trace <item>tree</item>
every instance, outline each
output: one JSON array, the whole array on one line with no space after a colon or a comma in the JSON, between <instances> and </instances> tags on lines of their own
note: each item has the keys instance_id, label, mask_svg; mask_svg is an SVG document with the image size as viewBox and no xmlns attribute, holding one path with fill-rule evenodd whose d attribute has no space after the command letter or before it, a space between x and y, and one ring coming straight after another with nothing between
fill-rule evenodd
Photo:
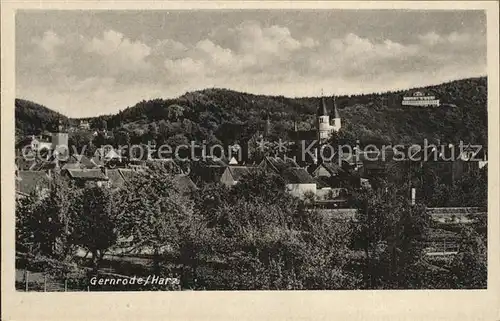
<instances>
[{"instance_id":1,"label":"tree","mask_svg":"<svg viewBox=\"0 0 500 321\"><path fill-rule=\"evenodd\" d=\"M33 214L30 225L33 233L34 241L39 247L41 254L52 257L67 259L72 255L73 246L70 241L72 222L72 216L74 209L74 202L77 191L59 175L55 174L47 196L42 199Z\"/></svg>"},{"instance_id":2,"label":"tree","mask_svg":"<svg viewBox=\"0 0 500 321\"><path fill-rule=\"evenodd\" d=\"M202 238L204 246L196 252L197 286L212 289L334 289L355 287L357 283L354 277L345 271L347 245L350 239L348 226L343 222L330 221L317 213L305 210L303 202L286 193L284 182L278 176L261 171L257 171L243 176L237 185L229 189L219 185L205 186L195 198L195 211L200 213L207 224Z\"/></svg>"},{"instance_id":3,"label":"tree","mask_svg":"<svg viewBox=\"0 0 500 321\"><path fill-rule=\"evenodd\" d=\"M465 173L462 177L453 183L453 185L450 190L449 201L448 206L480 206L487 207L487 168L483 168L478 171L473 171Z\"/></svg>"},{"instance_id":4,"label":"tree","mask_svg":"<svg viewBox=\"0 0 500 321\"><path fill-rule=\"evenodd\" d=\"M75 244L81 246L91 252L94 273L98 272L99 265L108 249L116 243L118 235L116 214L113 208L113 199L109 190L103 187L94 186L85 188L82 194L79 210L75 213L74 228L72 239Z\"/></svg>"},{"instance_id":5,"label":"tree","mask_svg":"<svg viewBox=\"0 0 500 321\"><path fill-rule=\"evenodd\" d=\"M455 256L450 268L453 276L453 285L459 288L474 289L485 289L487 286L487 250L484 239L471 227L464 227L461 232L461 241L458 254Z\"/></svg>"},{"instance_id":6,"label":"tree","mask_svg":"<svg viewBox=\"0 0 500 321\"><path fill-rule=\"evenodd\" d=\"M183 116L184 111L184 107L181 106L176 104L171 104L173 105L168 106L167 114L170 121L176 121L181 117Z\"/></svg>"},{"instance_id":7,"label":"tree","mask_svg":"<svg viewBox=\"0 0 500 321\"><path fill-rule=\"evenodd\" d=\"M129 132L125 129L123 128L121 128L117 131L116 131L114 135L115 143L118 146L130 146L131 141Z\"/></svg>"},{"instance_id":8,"label":"tree","mask_svg":"<svg viewBox=\"0 0 500 321\"><path fill-rule=\"evenodd\" d=\"M404 282L404 275L415 262L419 259L421 250L421 243L425 229L429 223L428 218L422 205L411 205L407 195L409 189L405 186L398 186L381 180L377 189L362 188L354 192L350 202L353 207L357 209L357 219L355 237L357 244L364 250L367 270L366 281L369 288L387 287L398 288L408 286Z\"/></svg>"},{"instance_id":9,"label":"tree","mask_svg":"<svg viewBox=\"0 0 500 321\"><path fill-rule=\"evenodd\" d=\"M122 189L120 197L120 210L118 218L120 225L120 230L124 237L132 237L134 246L152 250L153 257L153 268L156 273L160 273L160 264L165 253L179 251L180 228L184 222L189 222L189 218L193 215L191 203L187 198L178 191L173 182L172 176L163 167L150 167L144 174L137 173L131 181L126 183L126 188Z\"/></svg>"},{"instance_id":10,"label":"tree","mask_svg":"<svg viewBox=\"0 0 500 321\"><path fill-rule=\"evenodd\" d=\"M89 151L90 145L93 139L92 133L91 133L87 131L78 130L69 134L69 144L70 152L72 153L74 152L73 148L75 148L78 154L84 154L88 155Z\"/></svg>"},{"instance_id":11,"label":"tree","mask_svg":"<svg viewBox=\"0 0 500 321\"><path fill-rule=\"evenodd\" d=\"M158 128L158 126L154 122L149 124L147 134L147 140L152 142L156 142L159 133Z\"/></svg>"},{"instance_id":12,"label":"tree","mask_svg":"<svg viewBox=\"0 0 500 321\"><path fill-rule=\"evenodd\" d=\"M34 220L34 215L39 205L36 195L30 194L25 197L16 199L16 213L15 217L16 223L16 252L23 252L30 253L32 249L34 238L34 231L38 226L38 222Z\"/></svg>"}]
</instances>

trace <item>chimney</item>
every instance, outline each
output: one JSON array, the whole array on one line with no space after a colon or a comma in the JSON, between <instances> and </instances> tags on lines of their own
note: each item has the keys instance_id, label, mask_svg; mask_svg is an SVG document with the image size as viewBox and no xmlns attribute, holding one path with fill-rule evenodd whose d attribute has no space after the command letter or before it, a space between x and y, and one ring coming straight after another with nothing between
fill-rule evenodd
<instances>
[{"instance_id":1,"label":"chimney","mask_svg":"<svg viewBox=\"0 0 500 321\"><path fill-rule=\"evenodd\" d=\"M264 134L267 138L270 134L271 126L271 123L270 118L268 113L266 116L264 128Z\"/></svg>"},{"instance_id":2,"label":"chimney","mask_svg":"<svg viewBox=\"0 0 500 321\"><path fill-rule=\"evenodd\" d=\"M102 166L101 169L101 170L104 175L104 176L108 177L108 170L106 166Z\"/></svg>"},{"instance_id":3,"label":"chimney","mask_svg":"<svg viewBox=\"0 0 500 321\"><path fill-rule=\"evenodd\" d=\"M411 190L411 205L415 205L416 195L416 190L417 189L413 188Z\"/></svg>"},{"instance_id":4,"label":"chimney","mask_svg":"<svg viewBox=\"0 0 500 321\"><path fill-rule=\"evenodd\" d=\"M58 172L60 172L60 168L59 159L57 154L55 154L54 163L54 172L60 173Z\"/></svg>"}]
</instances>

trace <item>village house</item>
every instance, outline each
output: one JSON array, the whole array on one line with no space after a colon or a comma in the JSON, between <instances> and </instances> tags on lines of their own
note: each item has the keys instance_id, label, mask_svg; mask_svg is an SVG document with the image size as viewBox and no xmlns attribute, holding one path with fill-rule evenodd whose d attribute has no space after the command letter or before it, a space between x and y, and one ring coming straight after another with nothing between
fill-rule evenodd
<instances>
[{"instance_id":1,"label":"village house","mask_svg":"<svg viewBox=\"0 0 500 321\"><path fill-rule=\"evenodd\" d=\"M309 195L316 197L317 191L317 181L303 168L297 167L293 167L285 170L281 173L281 175L285 181L287 191L292 195L302 199Z\"/></svg>"},{"instance_id":2,"label":"village house","mask_svg":"<svg viewBox=\"0 0 500 321\"><path fill-rule=\"evenodd\" d=\"M236 166L232 165L234 166L227 166L222 174L220 179L221 183L228 187L230 187L236 184L240 181L243 176L248 174L253 170L255 170L255 167L241 166Z\"/></svg>"},{"instance_id":3,"label":"village house","mask_svg":"<svg viewBox=\"0 0 500 321\"><path fill-rule=\"evenodd\" d=\"M90 130L90 124L88 120L80 120L79 125L79 129L84 130Z\"/></svg>"},{"instance_id":4,"label":"village house","mask_svg":"<svg viewBox=\"0 0 500 321\"><path fill-rule=\"evenodd\" d=\"M211 183L220 182L222 176L228 165L222 159L214 157L205 157L201 159L196 161L191 161L188 169L190 178L197 184Z\"/></svg>"},{"instance_id":5,"label":"village house","mask_svg":"<svg viewBox=\"0 0 500 321\"><path fill-rule=\"evenodd\" d=\"M15 192L16 198L22 198L27 196L31 194L36 196L38 198L42 198L47 195L49 189L51 178L47 173L39 171L30 171L16 170L15 181Z\"/></svg>"},{"instance_id":6,"label":"village house","mask_svg":"<svg viewBox=\"0 0 500 321\"><path fill-rule=\"evenodd\" d=\"M66 177L75 182L77 186L84 187L92 186L105 187L109 187L109 179L107 175L106 170L96 169L66 169L61 171L61 174Z\"/></svg>"}]
</instances>

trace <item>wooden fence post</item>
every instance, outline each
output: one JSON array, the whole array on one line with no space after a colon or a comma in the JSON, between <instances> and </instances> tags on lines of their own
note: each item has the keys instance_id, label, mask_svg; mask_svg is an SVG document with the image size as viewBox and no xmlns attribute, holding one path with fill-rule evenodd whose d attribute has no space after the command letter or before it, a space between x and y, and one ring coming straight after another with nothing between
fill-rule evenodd
<instances>
[{"instance_id":1,"label":"wooden fence post","mask_svg":"<svg viewBox=\"0 0 500 321\"><path fill-rule=\"evenodd\" d=\"M67 292L67 280L65 277L64 287L64 291Z\"/></svg>"},{"instance_id":2,"label":"wooden fence post","mask_svg":"<svg viewBox=\"0 0 500 321\"><path fill-rule=\"evenodd\" d=\"M25 291L28 292L29 288L29 272L26 268L25 279L26 282L25 287Z\"/></svg>"},{"instance_id":3,"label":"wooden fence post","mask_svg":"<svg viewBox=\"0 0 500 321\"><path fill-rule=\"evenodd\" d=\"M44 275L44 292L46 292L46 288L47 278L45 274Z\"/></svg>"}]
</instances>

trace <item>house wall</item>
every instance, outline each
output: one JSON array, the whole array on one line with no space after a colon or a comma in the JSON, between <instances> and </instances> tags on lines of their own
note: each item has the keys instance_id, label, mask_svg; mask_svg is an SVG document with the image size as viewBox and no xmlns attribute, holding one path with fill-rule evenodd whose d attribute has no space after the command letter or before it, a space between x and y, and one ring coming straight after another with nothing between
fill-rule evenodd
<instances>
[{"instance_id":1,"label":"house wall","mask_svg":"<svg viewBox=\"0 0 500 321\"><path fill-rule=\"evenodd\" d=\"M347 190L344 188L323 188L321 189L317 189L316 192L316 199L322 200L326 200L339 197L342 193L347 193Z\"/></svg>"},{"instance_id":2,"label":"house wall","mask_svg":"<svg viewBox=\"0 0 500 321\"><path fill-rule=\"evenodd\" d=\"M311 183L313 184L287 184L286 187L288 192L292 195L300 198L304 198L304 194L308 192L310 192L316 195L317 189L317 187L315 183Z\"/></svg>"},{"instance_id":3,"label":"house wall","mask_svg":"<svg viewBox=\"0 0 500 321\"><path fill-rule=\"evenodd\" d=\"M431 100L427 99L420 99L416 100L412 99L407 99L407 97L406 96L404 100L403 98L402 105L405 106L419 106L424 107L431 106L438 107L440 104L439 99L435 99Z\"/></svg>"},{"instance_id":4,"label":"house wall","mask_svg":"<svg viewBox=\"0 0 500 321\"><path fill-rule=\"evenodd\" d=\"M319 166L314 172L314 177L322 177L320 176L327 177L331 177L331 175L323 166Z\"/></svg>"},{"instance_id":5,"label":"house wall","mask_svg":"<svg viewBox=\"0 0 500 321\"><path fill-rule=\"evenodd\" d=\"M223 184L229 187L234 185L238 182L234 180L230 172L229 168L226 168L226 169L223 173L220 180L222 184Z\"/></svg>"},{"instance_id":6,"label":"house wall","mask_svg":"<svg viewBox=\"0 0 500 321\"><path fill-rule=\"evenodd\" d=\"M329 196L332 191L332 188L320 188L322 189L317 189L316 194L316 199L319 199L324 200L329 199Z\"/></svg>"},{"instance_id":7,"label":"house wall","mask_svg":"<svg viewBox=\"0 0 500 321\"><path fill-rule=\"evenodd\" d=\"M53 133L52 136L52 148L55 149L59 146L64 146L69 149L68 144L68 133Z\"/></svg>"}]
</instances>

